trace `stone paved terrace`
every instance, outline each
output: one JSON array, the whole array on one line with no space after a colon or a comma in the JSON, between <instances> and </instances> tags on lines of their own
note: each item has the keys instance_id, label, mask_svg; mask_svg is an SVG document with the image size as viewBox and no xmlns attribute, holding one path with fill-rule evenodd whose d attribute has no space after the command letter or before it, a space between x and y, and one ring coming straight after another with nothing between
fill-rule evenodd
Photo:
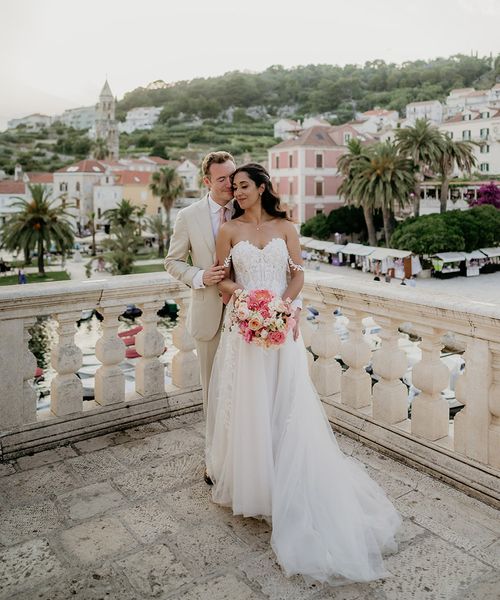
<instances>
[{"instance_id":1,"label":"stone paved terrace","mask_svg":"<svg viewBox=\"0 0 500 600\"><path fill-rule=\"evenodd\" d=\"M0 599L19 600L114 599L261 600L383 600L491 600L500 598L500 520L498 511L345 436L338 435L342 449L362 461L370 473L389 494L404 517L399 553L387 558L387 565L394 577L370 584L353 584L336 588L306 585L299 577L288 579L279 571L269 547L270 528L262 522L232 516L229 511L211 503L209 489L203 481L203 421L199 412L90 439L0 465Z\"/></svg>"}]
</instances>

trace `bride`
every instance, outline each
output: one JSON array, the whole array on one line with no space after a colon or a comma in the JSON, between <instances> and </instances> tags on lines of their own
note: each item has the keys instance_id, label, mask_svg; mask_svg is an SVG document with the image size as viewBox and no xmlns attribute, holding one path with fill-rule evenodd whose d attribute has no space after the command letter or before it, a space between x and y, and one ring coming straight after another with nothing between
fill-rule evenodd
<instances>
[{"instance_id":1,"label":"bride","mask_svg":"<svg viewBox=\"0 0 500 600\"><path fill-rule=\"evenodd\" d=\"M308 373L306 352L297 325L288 333L284 344L275 349L267 349L245 341L238 331L228 328L232 302L228 305L220 344L215 358L209 390L206 439L207 471L213 482L213 502L231 508L234 514L265 519L272 523L271 545L286 576L298 574L322 582L339 583L339 578L355 581L368 581L389 575L383 564L382 552L396 550L394 536L400 524L399 516L381 488L367 474L361 464L341 452ZM233 176L235 211L233 219L221 226L216 247L218 262L226 267L225 278L219 285L220 292L232 295L237 290L267 289L284 298L295 299L300 293L304 279L298 235L294 226L281 210L266 169L252 162L237 169Z\"/></svg>"}]
</instances>

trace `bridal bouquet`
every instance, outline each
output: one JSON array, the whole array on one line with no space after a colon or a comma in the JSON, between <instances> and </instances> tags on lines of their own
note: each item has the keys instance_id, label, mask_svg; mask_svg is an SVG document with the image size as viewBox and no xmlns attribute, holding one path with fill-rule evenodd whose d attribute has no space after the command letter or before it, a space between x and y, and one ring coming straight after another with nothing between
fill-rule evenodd
<instances>
[{"instance_id":1,"label":"bridal bouquet","mask_svg":"<svg viewBox=\"0 0 500 600\"><path fill-rule=\"evenodd\" d=\"M230 316L231 330L237 329L247 343L253 343L267 348L281 346L285 341L287 332L294 327L295 321L292 316L292 310L290 301L284 300L269 290L262 289L258 290L236 292L233 309Z\"/></svg>"}]
</instances>

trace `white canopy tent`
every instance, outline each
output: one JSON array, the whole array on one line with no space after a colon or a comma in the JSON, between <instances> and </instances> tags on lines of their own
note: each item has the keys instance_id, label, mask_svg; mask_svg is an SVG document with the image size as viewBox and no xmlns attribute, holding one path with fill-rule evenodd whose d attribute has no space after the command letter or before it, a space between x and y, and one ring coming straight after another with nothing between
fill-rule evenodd
<instances>
[{"instance_id":1,"label":"white canopy tent","mask_svg":"<svg viewBox=\"0 0 500 600\"><path fill-rule=\"evenodd\" d=\"M411 255L412 253L411 251L407 251L396 249L386 248L380 247L382 248L376 248L369 256L369 260L382 260L386 258L404 258Z\"/></svg>"},{"instance_id":2,"label":"white canopy tent","mask_svg":"<svg viewBox=\"0 0 500 600\"><path fill-rule=\"evenodd\" d=\"M342 251L345 254L350 255L350 254L358 256L367 256L372 254L376 249L375 247L367 246L361 244L353 243L347 243L344 247Z\"/></svg>"},{"instance_id":3,"label":"white canopy tent","mask_svg":"<svg viewBox=\"0 0 500 600\"><path fill-rule=\"evenodd\" d=\"M491 258L500 256L500 247L494 247L490 248L483 248L479 249L480 251L488 257Z\"/></svg>"},{"instance_id":4,"label":"white canopy tent","mask_svg":"<svg viewBox=\"0 0 500 600\"><path fill-rule=\"evenodd\" d=\"M433 257L437 257L445 263L452 262L460 262L466 259L466 254L463 252L441 252L433 254Z\"/></svg>"}]
</instances>

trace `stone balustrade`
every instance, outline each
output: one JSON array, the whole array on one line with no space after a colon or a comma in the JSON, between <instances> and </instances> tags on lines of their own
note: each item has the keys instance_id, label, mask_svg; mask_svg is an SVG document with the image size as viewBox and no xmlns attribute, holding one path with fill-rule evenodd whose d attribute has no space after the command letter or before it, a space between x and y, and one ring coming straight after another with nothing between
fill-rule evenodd
<instances>
[{"instance_id":1,"label":"stone balustrade","mask_svg":"<svg viewBox=\"0 0 500 600\"><path fill-rule=\"evenodd\" d=\"M401 460L426 471L490 503L500 504L500 309L495 305L470 301L377 282L361 283L348 277L307 272L303 304L316 308L318 314L312 323L302 310L302 335L309 352L311 376L331 422L338 429ZM8 287L0 292L0 450L5 459L187 411L200 410L202 405L195 345L184 324L190 290L161 273L85 281ZM51 315L57 322L58 342L52 350L51 363L56 374L52 381L50 408L36 411L36 394L32 384L35 360L27 345L36 316ZM75 343L76 322L84 309L97 308L104 318L94 352L101 365L95 375L95 400L83 402L81 379L76 375L82 364L82 353ZM132 303L141 308L143 329L135 341L140 356L135 367L135 392L126 394L121 364L126 350L118 334L118 316ZM450 421L448 403L441 393L449 384L449 371L440 358L442 347L451 341L463 350L465 369L456 386L456 397L465 407ZM167 298L174 298L181 311L171 337L176 350L170 366L172 383L165 386L164 365L158 360L164 349L164 339L157 327L157 312ZM409 409L407 386L401 381L408 369L408 358L402 343L407 345L410 332L419 358L412 368L413 385L419 390ZM378 326L376 336L366 334L367 317Z\"/></svg>"},{"instance_id":2,"label":"stone balustrade","mask_svg":"<svg viewBox=\"0 0 500 600\"><path fill-rule=\"evenodd\" d=\"M190 291L164 273L117 277L100 280L37 284L4 288L0 292L0 446L2 459L8 458L128 426L162 418L182 411L199 409L201 405L198 365L193 342L185 328L185 307ZM51 316L56 320L58 340L51 352L51 365L55 372L50 389L50 408L37 411L37 396L33 384L36 361L28 346L30 331L36 316ZM103 317L101 325L102 333L95 346L95 354L101 365L95 373L95 400L84 402L82 382L77 373L82 365L82 351L75 343L76 323L87 309L97 309ZM120 364L125 356L125 345L118 335L119 317L131 303L143 310L139 320L143 328L136 338L136 348L140 356L135 367L135 392L125 394L125 379ZM182 308L172 336L177 349L173 359L171 385L165 385L165 365L158 360L165 348L165 339L157 327L157 312L170 297Z\"/></svg>"},{"instance_id":3,"label":"stone balustrade","mask_svg":"<svg viewBox=\"0 0 500 600\"><path fill-rule=\"evenodd\" d=\"M312 322L302 315L302 330L305 343L315 356L310 371L329 418L337 428L402 460L427 471L491 503L500 503L500 308L496 305L443 295L429 294L414 288L387 285L380 282L359 282L345 276L321 276L310 273L306 279L303 304L315 308L318 314ZM465 407L451 420L448 401L441 392L449 385L450 371L440 358L442 349L450 343L457 347L465 362L465 369L458 379L455 396ZM402 345L409 345L408 332L412 335L414 350L420 349L420 358L412 368L412 383L418 391L409 408L408 387L401 381L410 364ZM376 336L365 333L367 317L376 327ZM336 321L341 321L344 340L340 341Z\"/></svg>"}]
</instances>

